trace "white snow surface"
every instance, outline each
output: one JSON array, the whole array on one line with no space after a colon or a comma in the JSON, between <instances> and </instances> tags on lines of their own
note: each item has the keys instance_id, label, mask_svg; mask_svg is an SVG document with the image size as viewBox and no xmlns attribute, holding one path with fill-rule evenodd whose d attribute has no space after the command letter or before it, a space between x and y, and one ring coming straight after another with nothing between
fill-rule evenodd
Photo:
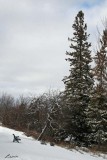
<instances>
[{"instance_id":1,"label":"white snow surface","mask_svg":"<svg viewBox=\"0 0 107 160\"><path fill-rule=\"evenodd\" d=\"M49 144L45 145L43 145L38 141L37 141L30 137L26 137L23 132L16 131L11 129L9 129L5 127L0 126L0 160L104 160L104 158L102 157L96 156L89 153L82 152L74 150L70 150L72 151L56 146L50 146ZM13 133L21 138L21 142L19 143L17 143L13 142Z\"/></svg>"}]
</instances>

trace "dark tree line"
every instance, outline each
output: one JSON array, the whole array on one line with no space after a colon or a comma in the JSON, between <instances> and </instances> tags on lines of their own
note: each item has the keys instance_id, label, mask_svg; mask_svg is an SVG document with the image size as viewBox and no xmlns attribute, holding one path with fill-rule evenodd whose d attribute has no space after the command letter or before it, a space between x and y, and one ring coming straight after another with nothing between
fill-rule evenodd
<instances>
[{"instance_id":1,"label":"dark tree line","mask_svg":"<svg viewBox=\"0 0 107 160\"><path fill-rule=\"evenodd\" d=\"M60 127L61 127L61 116L62 112L61 111L61 107L60 103L61 103L60 93L56 91L50 91L52 92L41 94L43 95L32 97L33 98L26 97L26 98L22 96L17 99L17 100L12 97L12 96L5 94L0 97L0 122L2 122L2 125L12 128L25 131L27 132L31 131L35 131L37 133L38 137L35 137L39 139L37 140L46 139L46 136L55 140Z\"/></svg>"},{"instance_id":2,"label":"dark tree line","mask_svg":"<svg viewBox=\"0 0 107 160\"><path fill-rule=\"evenodd\" d=\"M66 51L67 59L70 65L69 76L64 77L63 81L65 85L65 90L62 92L56 92L54 91L30 98L24 98L23 96L16 100L12 97L6 94L1 96L0 101L0 120L2 123L4 125L12 128L23 129L27 131L36 131L38 140L45 139L49 138L57 142L60 141L64 141L68 138L70 143L74 143L77 145L83 145L87 146L95 144L99 146L103 145L107 145L107 30L105 26L102 35L100 35L100 43L99 47L96 52L94 58L92 57L91 44L88 40L90 35L87 32L87 25L84 21L84 13L81 11L79 11L72 26L73 30L73 37L68 39L70 43L70 51ZM96 65L92 68L92 62Z\"/></svg>"}]
</instances>

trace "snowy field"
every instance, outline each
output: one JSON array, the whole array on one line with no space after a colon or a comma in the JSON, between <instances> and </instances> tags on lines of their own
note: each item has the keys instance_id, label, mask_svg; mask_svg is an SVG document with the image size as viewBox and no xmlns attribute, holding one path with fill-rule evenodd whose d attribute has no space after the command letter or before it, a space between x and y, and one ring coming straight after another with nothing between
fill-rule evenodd
<instances>
[{"instance_id":1,"label":"snowy field","mask_svg":"<svg viewBox=\"0 0 107 160\"><path fill-rule=\"evenodd\" d=\"M56 146L50 146L49 144L45 145L41 145L40 142L36 141L32 138L29 138L25 136L22 132L15 131L11 129L10 129L0 126L0 160L10 160L8 159L15 160L104 160L104 158L103 157L99 157L88 153L83 153L85 152L80 153L79 151L74 150L70 151L66 149ZM14 143L12 142L13 138L13 133L21 138L21 143Z\"/></svg>"}]
</instances>

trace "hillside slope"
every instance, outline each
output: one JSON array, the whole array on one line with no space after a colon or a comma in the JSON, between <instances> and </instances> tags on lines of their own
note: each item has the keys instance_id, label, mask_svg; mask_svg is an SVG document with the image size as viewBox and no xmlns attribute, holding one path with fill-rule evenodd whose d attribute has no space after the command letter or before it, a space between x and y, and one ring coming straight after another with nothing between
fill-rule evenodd
<instances>
[{"instance_id":1,"label":"hillside slope","mask_svg":"<svg viewBox=\"0 0 107 160\"><path fill-rule=\"evenodd\" d=\"M0 126L0 160L12 159L13 160L105 160L101 157L96 157L87 153L81 153L77 151L73 150L74 151L70 151L66 149L56 146L50 146L49 144L45 145L41 145L40 142L36 141L32 138L29 138L25 136L22 132L15 131L11 129L10 129ZM21 143L14 143L12 142L13 138L13 133L21 137Z\"/></svg>"}]
</instances>

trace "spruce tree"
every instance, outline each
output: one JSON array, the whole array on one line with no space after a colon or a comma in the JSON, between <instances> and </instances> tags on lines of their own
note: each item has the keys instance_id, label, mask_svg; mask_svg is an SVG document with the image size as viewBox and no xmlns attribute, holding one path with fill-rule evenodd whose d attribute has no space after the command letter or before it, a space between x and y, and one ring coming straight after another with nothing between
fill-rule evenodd
<instances>
[{"instance_id":1,"label":"spruce tree","mask_svg":"<svg viewBox=\"0 0 107 160\"><path fill-rule=\"evenodd\" d=\"M95 66L93 70L94 74L94 77L96 81L96 84L94 89L94 93L91 99L90 105L89 106L87 110L87 115L88 125L90 126L91 132L89 135L89 141L90 141L99 145L99 148L101 144L107 143L107 29L105 29L101 38L100 39L100 45L98 50L94 58Z\"/></svg>"},{"instance_id":2,"label":"spruce tree","mask_svg":"<svg viewBox=\"0 0 107 160\"><path fill-rule=\"evenodd\" d=\"M88 42L89 34L87 34L87 25L84 21L84 13L81 11L79 11L72 26L74 31L73 34L73 38L69 38L71 51L69 52L65 52L68 57L66 60L70 63L70 74L63 79L63 81L65 85L64 97L66 102L66 106L64 109L65 118L64 121L64 128L67 136L70 136L77 141L81 142L85 142L86 137L88 130L85 120L86 119L85 110L87 108L91 91L93 86L93 80L91 71L91 67L90 63L92 62L90 47L91 47L91 43Z\"/></svg>"}]
</instances>

